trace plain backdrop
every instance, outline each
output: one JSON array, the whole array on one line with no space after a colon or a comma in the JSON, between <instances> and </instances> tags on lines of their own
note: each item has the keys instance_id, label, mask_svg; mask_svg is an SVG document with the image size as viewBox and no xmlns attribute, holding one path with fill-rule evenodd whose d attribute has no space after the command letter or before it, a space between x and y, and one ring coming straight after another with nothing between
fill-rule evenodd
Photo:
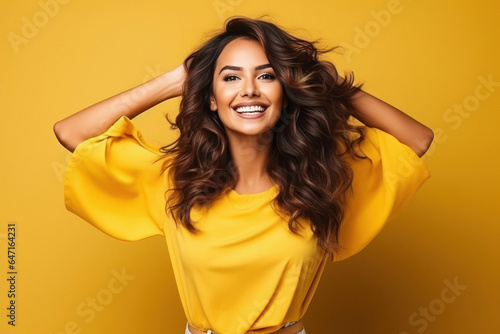
<instances>
[{"instance_id":1,"label":"plain backdrop","mask_svg":"<svg viewBox=\"0 0 500 334\"><path fill-rule=\"evenodd\" d=\"M368 92L398 108L433 129L437 137L423 159L432 175L404 210L369 246L353 257L334 264L329 263L304 320L307 333L378 334L499 333L499 227L498 125L500 120L499 5L497 1L370 0L356 1L272 1L252 0L178 1L10 0L1 4L1 122L0 261L4 279L0 280L0 332L29 334L92 333L183 333L186 321L177 290L165 241L160 236L129 243L111 238L65 209L63 199L63 177L70 153L58 143L52 129L54 123L92 104L137 85L177 66L231 15L244 15L254 18L264 14L291 33L310 40L321 39L320 46L344 45L347 52L324 55L342 71L352 71ZM176 98L159 105L132 120L152 143L167 143L176 137L163 115L176 115L180 100ZM7 224L16 224L16 327L8 326ZM115 280L117 274L128 279Z\"/></svg>"}]
</instances>

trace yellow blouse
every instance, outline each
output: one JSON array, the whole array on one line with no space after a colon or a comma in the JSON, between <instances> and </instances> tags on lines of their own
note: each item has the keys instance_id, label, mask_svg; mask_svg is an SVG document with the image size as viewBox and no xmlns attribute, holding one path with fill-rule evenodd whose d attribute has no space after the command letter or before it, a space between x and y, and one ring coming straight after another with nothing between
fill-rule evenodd
<instances>
[{"instance_id":1,"label":"yellow blouse","mask_svg":"<svg viewBox=\"0 0 500 334\"><path fill-rule=\"evenodd\" d=\"M128 117L122 116L104 133L80 143L71 156L64 179L64 198L66 208L108 235L122 240L133 241L157 235L165 237L177 285L187 320L198 329L224 334L240 334L250 330L268 333L275 331L288 322L299 320L303 317L312 299L329 257L317 244L315 237L306 221L300 221L307 228L300 237L288 230L287 222L274 213L269 203L279 191L278 185L258 194L239 194L232 189L227 196L221 196L209 210L192 208L191 214L196 226L204 232L195 236L180 225L177 229L174 222L165 212L165 191L169 186L166 173L160 174L162 161L151 164L160 155L159 148L147 142ZM361 147L369 159L350 161L354 170L353 191L349 195L340 232L340 243L346 248L335 257L336 262L349 257L361 251L403 207L430 176L428 169L414 151L389 134L375 128L367 128L367 136Z\"/></svg>"}]
</instances>

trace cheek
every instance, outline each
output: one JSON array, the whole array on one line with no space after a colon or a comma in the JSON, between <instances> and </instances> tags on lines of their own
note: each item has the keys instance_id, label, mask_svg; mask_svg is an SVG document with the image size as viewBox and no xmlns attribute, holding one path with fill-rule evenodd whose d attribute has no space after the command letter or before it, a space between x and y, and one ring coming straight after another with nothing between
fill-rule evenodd
<instances>
[{"instance_id":1,"label":"cheek","mask_svg":"<svg viewBox=\"0 0 500 334\"><path fill-rule=\"evenodd\" d=\"M283 90L281 86L281 84L277 83L276 85L270 86L265 89L266 95L273 99L273 103L276 103L282 100L283 94Z\"/></svg>"},{"instance_id":2,"label":"cheek","mask_svg":"<svg viewBox=\"0 0 500 334\"><path fill-rule=\"evenodd\" d=\"M227 106L235 97L236 92L237 94L237 90L232 89L229 87L230 88L225 87L227 88L216 88L215 93L215 97L217 102L220 106L221 107Z\"/></svg>"}]
</instances>

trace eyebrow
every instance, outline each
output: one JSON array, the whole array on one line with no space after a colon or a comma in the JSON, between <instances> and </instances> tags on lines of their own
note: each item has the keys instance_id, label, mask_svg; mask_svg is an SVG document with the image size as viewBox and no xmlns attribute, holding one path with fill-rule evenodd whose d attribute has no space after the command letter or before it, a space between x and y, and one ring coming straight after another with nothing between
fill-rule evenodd
<instances>
[{"instance_id":1,"label":"eyebrow","mask_svg":"<svg viewBox=\"0 0 500 334\"><path fill-rule=\"evenodd\" d=\"M224 70L230 70L241 71L243 70L242 67L234 66L230 65L226 65L220 70L219 74ZM267 64L260 65L255 67L255 70L259 70L264 69L272 66L269 63Z\"/></svg>"}]
</instances>

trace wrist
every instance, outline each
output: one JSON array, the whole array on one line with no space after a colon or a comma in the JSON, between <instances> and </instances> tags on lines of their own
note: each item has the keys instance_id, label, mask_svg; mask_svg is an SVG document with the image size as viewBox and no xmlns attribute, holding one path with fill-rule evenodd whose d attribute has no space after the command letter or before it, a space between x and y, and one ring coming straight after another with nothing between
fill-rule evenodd
<instances>
[{"instance_id":1,"label":"wrist","mask_svg":"<svg viewBox=\"0 0 500 334\"><path fill-rule=\"evenodd\" d=\"M171 98L179 96L181 93L181 88L179 84L179 81L175 74L171 72L166 72L153 79L145 84L149 84L149 89L154 90L154 94L158 103L162 102Z\"/></svg>"}]
</instances>

